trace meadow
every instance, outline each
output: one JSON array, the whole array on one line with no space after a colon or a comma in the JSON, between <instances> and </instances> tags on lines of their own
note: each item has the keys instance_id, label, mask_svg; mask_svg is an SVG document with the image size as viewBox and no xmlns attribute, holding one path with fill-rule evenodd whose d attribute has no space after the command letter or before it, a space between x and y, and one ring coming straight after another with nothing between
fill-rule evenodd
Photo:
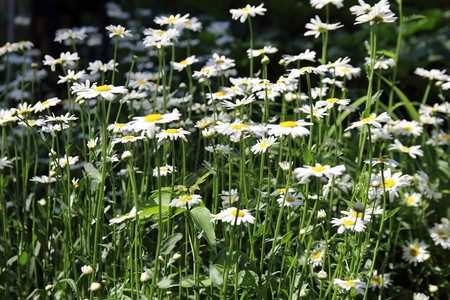
<instances>
[{"instance_id":1,"label":"meadow","mask_svg":"<svg viewBox=\"0 0 450 300\"><path fill-rule=\"evenodd\" d=\"M342 0L313 0L304 2L315 10L298 35L304 42L281 48L280 41L259 37L273 25L263 26L271 11L263 3L247 4L226 11L229 20L215 20L213 15L157 14L143 7L132 13L111 2L105 4L106 15L115 22L103 28L88 25L55 31L54 42L64 49L57 57L41 52L29 41L7 41L0 49L0 125L1 129L0 156L0 299L446 299L450 293L449 279L450 117L448 59L429 56L429 63L403 59L414 51L419 35L435 20L449 19L448 12L436 10L405 16L402 1L358 2L350 6ZM345 54L341 32L348 32L347 38L361 40L360 46ZM352 20L350 26L339 21L344 15ZM435 34L437 41L446 34L435 30Z\"/></svg>"}]
</instances>

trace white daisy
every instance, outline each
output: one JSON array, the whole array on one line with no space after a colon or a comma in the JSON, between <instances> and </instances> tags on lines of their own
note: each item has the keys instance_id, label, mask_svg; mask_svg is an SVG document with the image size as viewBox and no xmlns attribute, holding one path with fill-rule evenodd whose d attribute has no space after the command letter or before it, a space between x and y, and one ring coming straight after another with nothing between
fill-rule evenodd
<instances>
[{"instance_id":1,"label":"white daisy","mask_svg":"<svg viewBox=\"0 0 450 300\"><path fill-rule=\"evenodd\" d=\"M410 242L406 242L406 244L402 247L403 251L402 257L405 260L409 263L414 265L415 266L419 263L420 263L424 262L429 253L426 249L428 247L423 241L419 241L418 239L413 240L415 241Z\"/></svg>"}]
</instances>

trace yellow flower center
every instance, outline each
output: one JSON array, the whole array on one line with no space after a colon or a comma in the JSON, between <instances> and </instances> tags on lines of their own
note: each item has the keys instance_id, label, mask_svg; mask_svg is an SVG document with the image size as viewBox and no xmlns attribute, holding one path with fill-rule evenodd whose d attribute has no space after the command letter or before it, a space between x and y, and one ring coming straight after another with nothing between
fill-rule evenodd
<instances>
[{"instance_id":1,"label":"yellow flower center","mask_svg":"<svg viewBox=\"0 0 450 300\"><path fill-rule=\"evenodd\" d=\"M179 201L179 202L183 202L187 201L192 200L192 197L190 196L184 196L180 198Z\"/></svg>"},{"instance_id":2,"label":"yellow flower center","mask_svg":"<svg viewBox=\"0 0 450 300\"><path fill-rule=\"evenodd\" d=\"M265 49L261 48L256 51L260 52L263 52L264 50Z\"/></svg>"},{"instance_id":3,"label":"yellow flower center","mask_svg":"<svg viewBox=\"0 0 450 300\"><path fill-rule=\"evenodd\" d=\"M379 162L388 162L388 159L382 158L377 158L376 161Z\"/></svg>"},{"instance_id":4,"label":"yellow flower center","mask_svg":"<svg viewBox=\"0 0 450 300\"><path fill-rule=\"evenodd\" d=\"M115 127L119 127L120 128L125 126L127 124L123 123L119 123L115 124Z\"/></svg>"},{"instance_id":5,"label":"yellow flower center","mask_svg":"<svg viewBox=\"0 0 450 300\"><path fill-rule=\"evenodd\" d=\"M286 197L285 201L288 202L294 202L295 200L295 198L291 197Z\"/></svg>"},{"instance_id":6,"label":"yellow flower center","mask_svg":"<svg viewBox=\"0 0 450 300\"><path fill-rule=\"evenodd\" d=\"M236 217L236 216L240 217L244 217L245 216L244 211L243 213L240 209L238 213L237 209L234 210L233 209L230 213L234 216Z\"/></svg>"},{"instance_id":7,"label":"yellow flower center","mask_svg":"<svg viewBox=\"0 0 450 300\"><path fill-rule=\"evenodd\" d=\"M44 106L47 105L50 103L48 100L47 100L43 102L40 104Z\"/></svg>"},{"instance_id":8,"label":"yellow flower center","mask_svg":"<svg viewBox=\"0 0 450 300\"><path fill-rule=\"evenodd\" d=\"M415 199L411 197L410 197L406 199L406 204L411 204L415 202Z\"/></svg>"},{"instance_id":9,"label":"yellow flower center","mask_svg":"<svg viewBox=\"0 0 450 300\"><path fill-rule=\"evenodd\" d=\"M375 118L373 117L366 117L368 118L364 118L359 121L362 122L366 122L364 123L371 121L371 120L375 120Z\"/></svg>"},{"instance_id":10,"label":"yellow flower center","mask_svg":"<svg viewBox=\"0 0 450 300\"><path fill-rule=\"evenodd\" d=\"M355 225L355 222L351 220L344 220L342 224L346 226L351 226Z\"/></svg>"},{"instance_id":11,"label":"yellow flower center","mask_svg":"<svg viewBox=\"0 0 450 300\"><path fill-rule=\"evenodd\" d=\"M344 283L345 285L354 287L358 285L354 282L350 281L345 281Z\"/></svg>"},{"instance_id":12,"label":"yellow flower center","mask_svg":"<svg viewBox=\"0 0 450 300\"><path fill-rule=\"evenodd\" d=\"M282 193L286 191L286 188L280 188L279 191L279 193Z\"/></svg>"},{"instance_id":13,"label":"yellow flower center","mask_svg":"<svg viewBox=\"0 0 450 300\"><path fill-rule=\"evenodd\" d=\"M216 93L216 96L221 97L221 96L225 96L226 94L226 92L220 91Z\"/></svg>"},{"instance_id":14,"label":"yellow flower center","mask_svg":"<svg viewBox=\"0 0 450 300\"><path fill-rule=\"evenodd\" d=\"M216 64L221 64L225 62L225 61L221 59L217 59L219 60L216 60Z\"/></svg>"},{"instance_id":15,"label":"yellow flower center","mask_svg":"<svg viewBox=\"0 0 450 300\"><path fill-rule=\"evenodd\" d=\"M131 139L135 138L135 136L129 135L125 136L123 136L122 139Z\"/></svg>"},{"instance_id":16,"label":"yellow flower center","mask_svg":"<svg viewBox=\"0 0 450 300\"><path fill-rule=\"evenodd\" d=\"M341 71L343 72L347 72L351 70L348 68L342 68Z\"/></svg>"},{"instance_id":17,"label":"yellow flower center","mask_svg":"<svg viewBox=\"0 0 450 300\"><path fill-rule=\"evenodd\" d=\"M382 279L380 277L376 276L375 275L372 279L372 283L378 285L380 285L382 283Z\"/></svg>"},{"instance_id":18,"label":"yellow flower center","mask_svg":"<svg viewBox=\"0 0 450 300\"><path fill-rule=\"evenodd\" d=\"M207 126L211 124L210 122L203 122L201 125L201 127L202 129L207 127Z\"/></svg>"},{"instance_id":19,"label":"yellow flower center","mask_svg":"<svg viewBox=\"0 0 450 300\"><path fill-rule=\"evenodd\" d=\"M163 30L159 30L155 32L160 35L161 35L165 33L167 31Z\"/></svg>"},{"instance_id":20,"label":"yellow flower center","mask_svg":"<svg viewBox=\"0 0 450 300\"><path fill-rule=\"evenodd\" d=\"M249 8L245 7L241 9L243 10L241 11L247 12L249 10L247 9Z\"/></svg>"},{"instance_id":21,"label":"yellow flower center","mask_svg":"<svg viewBox=\"0 0 450 300\"><path fill-rule=\"evenodd\" d=\"M168 129L164 131L166 132L164 133L169 134L179 133L181 132L177 129Z\"/></svg>"},{"instance_id":22,"label":"yellow flower center","mask_svg":"<svg viewBox=\"0 0 450 300\"><path fill-rule=\"evenodd\" d=\"M395 181L390 179L386 179L384 182L384 186L387 188L391 188L392 187L395 185Z\"/></svg>"},{"instance_id":23,"label":"yellow flower center","mask_svg":"<svg viewBox=\"0 0 450 300\"><path fill-rule=\"evenodd\" d=\"M186 65L187 64L187 60L183 60L179 63L182 65Z\"/></svg>"},{"instance_id":24,"label":"yellow flower center","mask_svg":"<svg viewBox=\"0 0 450 300\"><path fill-rule=\"evenodd\" d=\"M120 34L119 35L123 33L123 31L119 29L118 29L114 30L115 35L116 34Z\"/></svg>"},{"instance_id":25,"label":"yellow flower center","mask_svg":"<svg viewBox=\"0 0 450 300\"><path fill-rule=\"evenodd\" d=\"M109 86L101 85L103 86L99 86L93 89L94 91L99 92L109 91L111 88Z\"/></svg>"},{"instance_id":26,"label":"yellow flower center","mask_svg":"<svg viewBox=\"0 0 450 300\"><path fill-rule=\"evenodd\" d=\"M312 171L317 172L321 172L325 170L327 168L323 166L314 166L313 168L312 166Z\"/></svg>"},{"instance_id":27,"label":"yellow flower center","mask_svg":"<svg viewBox=\"0 0 450 300\"><path fill-rule=\"evenodd\" d=\"M403 126L403 129L409 131L413 130L413 127L409 126L405 126L404 128Z\"/></svg>"},{"instance_id":28,"label":"yellow flower center","mask_svg":"<svg viewBox=\"0 0 450 300\"><path fill-rule=\"evenodd\" d=\"M289 127L291 128L296 127L299 125L296 122L292 121L285 121L280 123L280 127Z\"/></svg>"},{"instance_id":29,"label":"yellow flower center","mask_svg":"<svg viewBox=\"0 0 450 300\"><path fill-rule=\"evenodd\" d=\"M410 148L406 146L402 146L402 149L405 151L410 151Z\"/></svg>"},{"instance_id":30,"label":"yellow flower center","mask_svg":"<svg viewBox=\"0 0 450 300\"><path fill-rule=\"evenodd\" d=\"M352 216L356 218L359 218L357 217L361 218L362 217L362 213L359 213L356 212L352 213Z\"/></svg>"},{"instance_id":31,"label":"yellow flower center","mask_svg":"<svg viewBox=\"0 0 450 300\"><path fill-rule=\"evenodd\" d=\"M337 98L329 98L325 100L329 103L333 103L339 101L339 99Z\"/></svg>"},{"instance_id":32,"label":"yellow flower center","mask_svg":"<svg viewBox=\"0 0 450 300\"><path fill-rule=\"evenodd\" d=\"M177 19L175 17L171 17L167 19L167 22L171 23L172 22L176 21Z\"/></svg>"},{"instance_id":33,"label":"yellow flower center","mask_svg":"<svg viewBox=\"0 0 450 300\"><path fill-rule=\"evenodd\" d=\"M145 122L153 122L158 121L163 119L161 114L149 114L145 116Z\"/></svg>"},{"instance_id":34,"label":"yellow flower center","mask_svg":"<svg viewBox=\"0 0 450 300\"><path fill-rule=\"evenodd\" d=\"M444 135L443 134L442 139L445 141L449 140L450 136L446 135Z\"/></svg>"},{"instance_id":35,"label":"yellow flower center","mask_svg":"<svg viewBox=\"0 0 450 300\"><path fill-rule=\"evenodd\" d=\"M410 248L410 255L416 257L418 254L419 256L420 251L418 247L414 246Z\"/></svg>"},{"instance_id":36,"label":"yellow flower center","mask_svg":"<svg viewBox=\"0 0 450 300\"><path fill-rule=\"evenodd\" d=\"M234 130L242 130L242 129L247 127L250 125L242 124L234 124L236 125L232 125L231 128Z\"/></svg>"},{"instance_id":37,"label":"yellow flower center","mask_svg":"<svg viewBox=\"0 0 450 300\"><path fill-rule=\"evenodd\" d=\"M161 167L160 171L162 172L166 172L169 170L167 168L163 167Z\"/></svg>"},{"instance_id":38,"label":"yellow flower center","mask_svg":"<svg viewBox=\"0 0 450 300\"><path fill-rule=\"evenodd\" d=\"M144 84L147 82L143 80L138 80L137 83L140 84Z\"/></svg>"},{"instance_id":39,"label":"yellow flower center","mask_svg":"<svg viewBox=\"0 0 450 300\"><path fill-rule=\"evenodd\" d=\"M313 259L316 260L321 256L321 250L316 251L313 255Z\"/></svg>"}]
</instances>

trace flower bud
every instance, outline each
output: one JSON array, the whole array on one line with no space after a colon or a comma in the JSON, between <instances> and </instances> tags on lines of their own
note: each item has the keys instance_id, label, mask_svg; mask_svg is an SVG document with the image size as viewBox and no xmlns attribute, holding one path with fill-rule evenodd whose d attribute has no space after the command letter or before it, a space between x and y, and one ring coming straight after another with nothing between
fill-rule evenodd
<instances>
[{"instance_id":1,"label":"flower bud","mask_svg":"<svg viewBox=\"0 0 450 300\"><path fill-rule=\"evenodd\" d=\"M429 285L429 289L430 293L436 293L438 290L439 289L438 286L430 284Z\"/></svg>"},{"instance_id":2,"label":"flower bud","mask_svg":"<svg viewBox=\"0 0 450 300\"><path fill-rule=\"evenodd\" d=\"M90 286L90 290L94 292L100 289L101 288L101 284L97 282L92 282Z\"/></svg>"},{"instance_id":3,"label":"flower bud","mask_svg":"<svg viewBox=\"0 0 450 300\"><path fill-rule=\"evenodd\" d=\"M94 271L92 267L88 265L85 265L81 267L81 270L84 275L88 275L92 273Z\"/></svg>"},{"instance_id":4,"label":"flower bud","mask_svg":"<svg viewBox=\"0 0 450 300\"><path fill-rule=\"evenodd\" d=\"M132 157L133 156L131 152L127 150L125 151L124 151L121 157L122 160L126 160Z\"/></svg>"},{"instance_id":5,"label":"flower bud","mask_svg":"<svg viewBox=\"0 0 450 300\"><path fill-rule=\"evenodd\" d=\"M371 185L373 186L371 187L377 188L381 186L381 183L379 181L375 180L374 180Z\"/></svg>"},{"instance_id":6,"label":"flower bud","mask_svg":"<svg viewBox=\"0 0 450 300\"><path fill-rule=\"evenodd\" d=\"M151 279L149 275L145 272L144 272L142 273L141 273L140 277L140 281L143 283L149 281Z\"/></svg>"},{"instance_id":7,"label":"flower bud","mask_svg":"<svg viewBox=\"0 0 450 300\"><path fill-rule=\"evenodd\" d=\"M185 89L187 87L185 83L183 82L179 84L179 88L181 89Z\"/></svg>"},{"instance_id":8,"label":"flower bud","mask_svg":"<svg viewBox=\"0 0 450 300\"><path fill-rule=\"evenodd\" d=\"M261 63L264 65L268 64L270 61L269 57L265 55L264 56L261 60Z\"/></svg>"},{"instance_id":9,"label":"flower bud","mask_svg":"<svg viewBox=\"0 0 450 300\"><path fill-rule=\"evenodd\" d=\"M325 270L320 270L322 271L319 271L317 275L318 279L323 280L324 280L328 278L328 276L327 272L323 271Z\"/></svg>"}]
</instances>

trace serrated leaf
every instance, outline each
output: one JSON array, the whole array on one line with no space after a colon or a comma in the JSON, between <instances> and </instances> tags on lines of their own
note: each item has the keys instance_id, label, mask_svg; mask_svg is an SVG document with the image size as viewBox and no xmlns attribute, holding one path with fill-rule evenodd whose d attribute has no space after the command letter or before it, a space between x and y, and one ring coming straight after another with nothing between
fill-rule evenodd
<instances>
[{"instance_id":1,"label":"serrated leaf","mask_svg":"<svg viewBox=\"0 0 450 300\"><path fill-rule=\"evenodd\" d=\"M222 288L223 284L223 277L218 270L214 265L210 265L209 269L210 273L210 278L212 282L212 283L218 287Z\"/></svg>"},{"instance_id":2,"label":"serrated leaf","mask_svg":"<svg viewBox=\"0 0 450 300\"><path fill-rule=\"evenodd\" d=\"M401 208L402 207L398 207L388 213L385 217L385 219L387 219L395 215Z\"/></svg>"},{"instance_id":3,"label":"serrated leaf","mask_svg":"<svg viewBox=\"0 0 450 300\"><path fill-rule=\"evenodd\" d=\"M213 226L211 222L211 212L205 207L197 206L190 211L190 214L195 225L199 231L203 231L203 235L206 239L209 245L214 248L216 247L216 239L215 232Z\"/></svg>"},{"instance_id":4,"label":"serrated leaf","mask_svg":"<svg viewBox=\"0 0 450 300\"><path fill-rule=\"evenodd\" d=\"M174 233L174 234L162 241L160 252L161 255L165 255L170 254L170 253L175 247L177 242L182 239L183 235L180 233Z\"/></svg>"},{"instance_id":5,"label":"serrated leaf","mask_svg":"<svg viewBox=\"0 0 450 300\"><path fill-rule=\"evenodd\" d=\"M83 166L89 177L93 180L99 182L101 182L101 178L102 178L100 171L99 171L90 163L84 163Z\"/></svg>"}]
</instances>

